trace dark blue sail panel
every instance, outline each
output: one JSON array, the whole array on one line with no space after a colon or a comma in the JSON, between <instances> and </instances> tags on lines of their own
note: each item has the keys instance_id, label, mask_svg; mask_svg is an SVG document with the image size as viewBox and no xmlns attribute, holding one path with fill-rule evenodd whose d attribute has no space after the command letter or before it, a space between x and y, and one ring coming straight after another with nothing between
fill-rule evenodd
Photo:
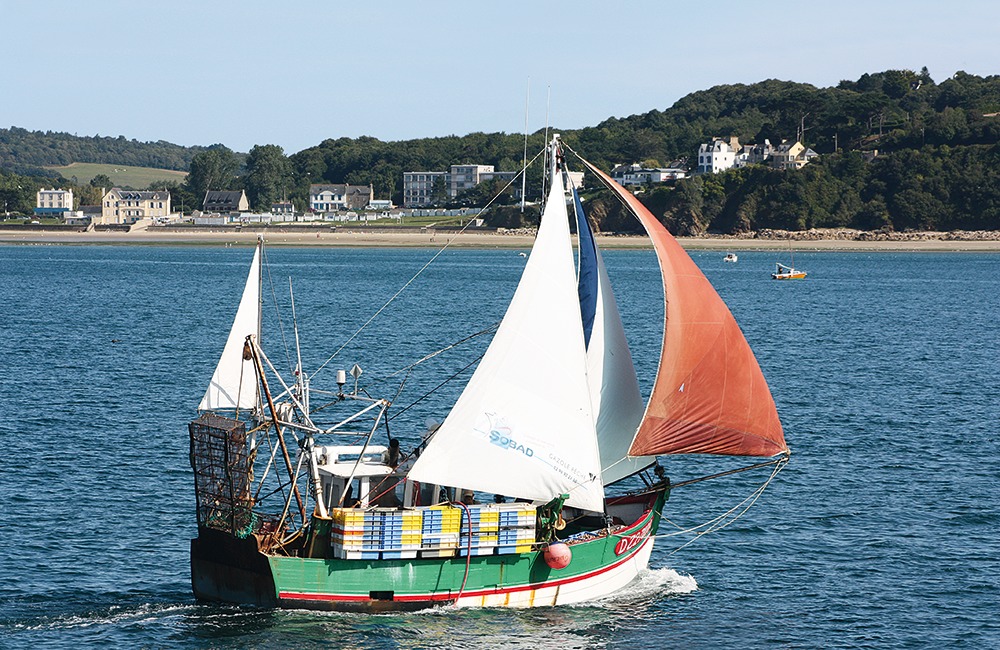
<instances>
[{"instance_id":1,"label":"dark blue sail panel","mask_svg":"<svg viewBox=\"0 0 1000 650\"><path fill-rule=\"evenodd\" d=\"M599 280L596 245L579 196L574 187L573 193L579 239L579 266L578 289L586 346L589 344L596 313Z\"/></svg>"}]
</instances>

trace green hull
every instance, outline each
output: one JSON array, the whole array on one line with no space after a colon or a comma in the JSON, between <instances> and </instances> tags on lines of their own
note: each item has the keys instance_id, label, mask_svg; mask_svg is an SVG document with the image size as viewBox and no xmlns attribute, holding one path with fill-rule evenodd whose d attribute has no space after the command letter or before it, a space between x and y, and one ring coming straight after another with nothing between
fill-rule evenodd
<instances>
[{"instance_id":1,"label":"green hull","mask_svg":"<svg viewBox=\"0 0 1000 650\"><path fill-rule=\"evenodd\" d=\"M665 495L662 491L644 514L636 522L610 535L598 531L569 540L573 560L563 569L549 568L542 551L503 555L385 560L353 560L280 556L260 552L255 538L238 539L226 533L204 528L192 542L192 579L195 595L202 599L274 607L371 612L413 610L442 605L522 607L569 603L601 597L626 586L647 564Z\"/></svg>"}]
</instances>

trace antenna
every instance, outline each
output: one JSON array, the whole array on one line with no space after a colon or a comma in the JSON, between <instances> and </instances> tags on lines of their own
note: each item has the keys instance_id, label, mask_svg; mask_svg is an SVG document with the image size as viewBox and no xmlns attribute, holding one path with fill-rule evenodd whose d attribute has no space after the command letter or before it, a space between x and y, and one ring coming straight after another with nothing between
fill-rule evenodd
<instances>
[{"instance_id":1,"label":"antenna","mask_svg":"<svg viewBox=\"0 0 1000 650\"><path fill-rule=\"evenodd\" d=\"M360 377L363 372L362 368L357 364L355 363L350 370L350 373L354 379L354 395L357 395L358 391L358 382Z\"/></svg>"},{"instance_id":2,"label":"antenna","mask_svg":"<svg viewBox=\"0 0 1000 650\"><path fill-rule=\"evenodd\" d=\"M528 133L528 110L530 94L530 75L527 81L526 93L525 112L524 141L524 150L522 164L522 172L521 170L522 180L521 214L525 209L526 193L527 159Z\"/></svg>"},{"instance_id":3,"label":"antenna","mask_svg":"<svg viewBox=\"0 0 1000 650\"><path fill-rule=\"evenodd\" d=\"M800 117L800 124L797 135L797 142L803 143L805 132L810 129L805 128L805 118L809 116L812 113L807 112Z\"/></svg>"},{"instance_id":4,"label":"antenna","mask_svg":"<svg viewBox=\"0 0 1000 650\"><path fill-rule=\"evenodd\" d=\"M545 173L547 172L548 168L549 125L549 114L551 91L551 87L547 85L547 96L546 109L544 149L543 160L543 171L542 190L543 204L544 206L545 190Z\"/></svg>"},{"instance_id":5,"label":"antenna","mask_svg":"<svg viewBox=\"0 0 1000 650\"><path fill-rule=\"evenodd\" d=\"M308 417L309 412L308 395L305 389L306 383L305 374L302 366L301 353L299 339L299 333L297 325L294 296L292 288L292 280L289 276L289 288L294 332L297 358L297 382L299 389L299 397L305 411L304 415Z\"/></svg>"}]
</instances>

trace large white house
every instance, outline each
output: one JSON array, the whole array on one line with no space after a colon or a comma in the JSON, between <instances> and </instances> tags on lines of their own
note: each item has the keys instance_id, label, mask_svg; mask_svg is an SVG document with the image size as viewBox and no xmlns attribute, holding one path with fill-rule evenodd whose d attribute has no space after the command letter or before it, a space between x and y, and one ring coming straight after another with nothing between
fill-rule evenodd
<instances>
[{"instance_id":1,"label":"large white house","mask_svg":"<svg viewBox=\"0 0 1000 650\"><path fill-rule=\"evenodd\" d=\"M737 153L740 148L737 138L733 137L728 141L716 138L710 143L703 144L699 147L698 160L698 173L718 173L733 168L735 164Z\"/></svg>"},{"instance_id":2,"label":"large white house","mask_svg":"<svg viewBox=\"0 0 1000 650\"><path fill-rule=\"evenodd\" d=\"M73 194L72 190L54 189L39 189L36 196L36 207L33 213L38 216L63 216L64 214L73 210Z\"/></svg>"},{"instance_id":3,"label":"large white house","mask_svg":"<svg viewBox=\"0 0 1000 650\"><path fill-rule=\"evenodd\" d=\"M712 143L702 144L699 150L699 173L716 173L732 167L740 168L749 165L767 165L773 168L782 170L799 169L818 157L817 153L797 141L792 143L783 140L779 146L773 146L767 138L760 144L748 144L740 147L736 138L731 138L729 143L716 138ZM730 149L736 152L733 164L729 162L731 158Z\"/></svg>"},{"instance_id":4,"label":"large white house","mask_svg":"<svg viewBox=\"0 0 1000 650\"><path fill-rule=\"evenodd\" d=\"M149 191L124 190L119 188L113 188L104 195L102 202L102 213L99 221L95 220L95 223L106 224L133 224L142 219L149 218L166 217L171 214L171 200L169 192L165 190Z\"/></svg>"},{"instance_id":5,"label":"large white house","mask_svg":"<svg viewBox=\"0 0 1000 650\"><path fill-rule=\"evenodd\" d=\"M341 184L312 184L310 188L310 208L315 212L322 213L364 209L374 198L372 186Z\"/></svg>"}]
</instances>

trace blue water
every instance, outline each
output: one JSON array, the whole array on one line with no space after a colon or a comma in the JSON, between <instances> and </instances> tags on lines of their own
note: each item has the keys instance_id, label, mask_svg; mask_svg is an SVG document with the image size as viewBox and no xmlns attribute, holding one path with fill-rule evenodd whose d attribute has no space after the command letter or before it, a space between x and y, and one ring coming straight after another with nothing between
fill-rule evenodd
<instances>
[{"instance_id":1,"label":"blue water","mask_svg":"<svg viewBox=\"0 0 1000 650\"><path fill-rule=\"evenodd\" d=\"M0 444L0 647L108 645L115 647L219 648L276 647L768 647L1000 647L1000 477L998 347L1000 336L1000 254L814 253L795 257L811 275L803 282L772 282L772 253L739 251L739 264L722 264L722 252L693 253L740 323L771 385L794 456L753 508L725 529L696 539L683 535L660 538L647 576L626 596L593 605L526 611L453 611L378 617L253 609L197 604L189 591L188 543L195 530L186 428L221 350L249 262L250 249L202 247L0 246ZM392 398L401 379L387 374L499 319L525 261L513 251L447 251L316 377L358 362L365 370L361 383ZM291 275L306 370L319 366L431 257L431 250L352 250L271 248L268 293L287 306ZM643 388L648 390L655 367L662 301L651 251L608 251L604 255L623 310ZM767 479L766 471L675 489L666 514L681 529L722 514ZM484 336L414 371L395 404L408 404L477 356ZM393 419L394 434L412 439L427 417L442 417L459 383ZM734 464L675 457L665 463L675 482ZM279 368L292 364L279 335L264 341ZM291 343L290 318L285 314L285 342Z\"/></svg>"}]
</instances>

